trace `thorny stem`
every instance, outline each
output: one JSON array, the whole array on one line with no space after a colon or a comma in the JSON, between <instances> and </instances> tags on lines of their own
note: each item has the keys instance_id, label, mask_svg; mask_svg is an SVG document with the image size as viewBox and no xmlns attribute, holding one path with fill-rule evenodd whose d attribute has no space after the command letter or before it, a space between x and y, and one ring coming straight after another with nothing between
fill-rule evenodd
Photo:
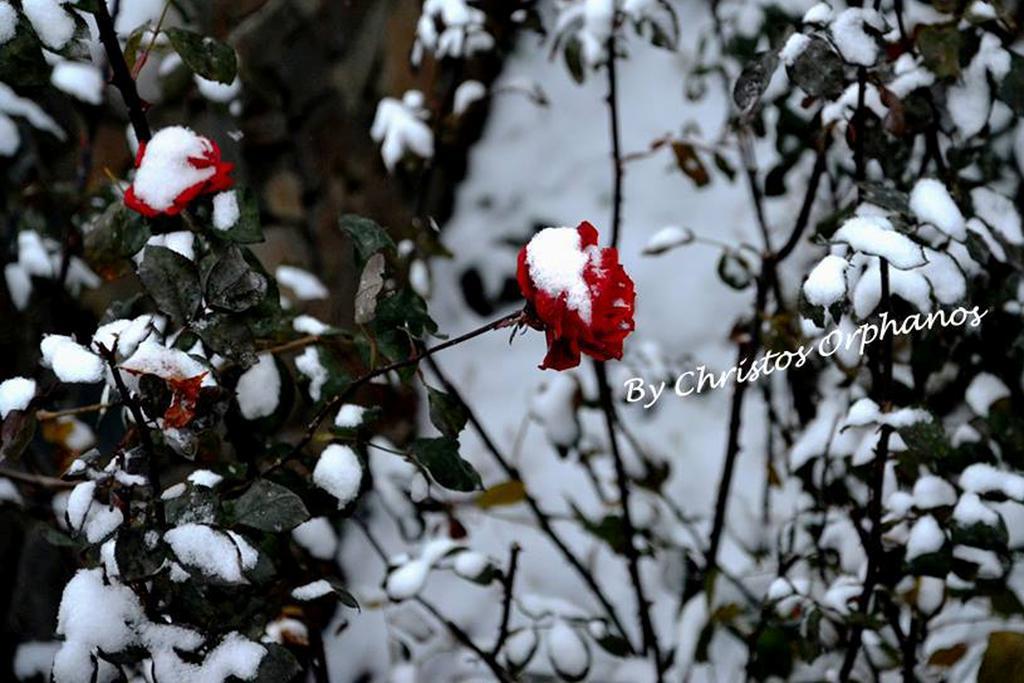
<instances>
[{"instance_id":1,"label":"thorny stem","mask_svg":"<svg viewBox=\"0 0 1024 683\"><path fill-rule=\"evenodd\" d=\"M270 469L274 469L283 463L287 458L296 454L311 442L322 421L332 412L338 409L343 402L364 384L377 377L402 368L414 365L433 354L462 343L488 332L514 324L522 318L524 311L518 310L471 331L429 348L421 350L409 357L369 371L355 380L325 403L308 425L303 436L295 446L287 457L276 462Z\"/></svg>"},{"instance_id":2,"label":"thorny stem","mask_svg":"<svg viewBox=\"0 0 1024 683\"><path fill-rule=\"evenodd\" d=\"M460 627L441 613L439 609L422 597L417 597L413 599L422 607L434 616L449 632L453 637L483 661L497 679L503 683L513 683L514 679L499 663L495 654L486 652L472 641L469 635ZM380 543L372 534L367 525L361 519L353 518L353 522L360 528L370 545L386 566L389 558Z\"/></svg>"},{"instance_id":3,"label":"thorny stem","mask_svg":"<svg viewBox=\"0 0 1024 683\"><path fill-rule=\"evenodd\" d=\"M524 490L524 500L536 519L541 530L551 541L584 582L601 605L608 618L628 645L631 654L635 654L635 649L628 639L628 634L610 601L594 577L592 573L573 552L553 527L551 516L542 510L538 502L528 490ZM472 408L463 398L457 388L448 379L434 360L428 357L426 361L428 366L441 383L448 394L462 405L467 412L469 424L474 428L484 445L508 477L513 480L524 481L521 473L500 451Z\"/></svg>"},{"instance_id":4,"label":"thorny stem","mask_svg":"<svg viewBox=\"0 0 1024 683\"><path fill-rule=\"evenodd\" d=\"M156 461L156 451L150 431L140 405L127 388L116 362L116 356L114 350L101 344L99 350L110 370L116 387L124 404L130 411L143 448L146 454L148 467L148 476L153 493L154 509L159 526L163 528L166 524L164 508L161 496L163 489L160 483L159 471Z\"/></svg>"},{"instance_id":5,"label":"thorny stem","mask_svg":"<svg viewBox=\"0 0 1024 683\"><path fill-rule=\"evenodd\" d=\"M145 113L145 107L138 93L135 81L128 67L115 30L113 21L105 2L97 2L94 14L101 42L104 48L112 73L112 82L121 94L128 111L129 119L139 142L147 142L151 137L151 131Z\"/></svg>"}]
</instances>

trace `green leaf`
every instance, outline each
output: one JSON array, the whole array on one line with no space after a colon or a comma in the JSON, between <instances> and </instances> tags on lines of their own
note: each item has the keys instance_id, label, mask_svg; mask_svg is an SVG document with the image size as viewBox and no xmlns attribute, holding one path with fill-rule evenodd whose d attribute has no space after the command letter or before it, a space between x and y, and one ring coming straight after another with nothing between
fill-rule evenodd
<instances>
[{"instance_id":1,"label":"green leaf","mask_svg":"<svg viewBox=\"0 0 1024 683\"><path fill-rule=\"evenodd\" d=\"M585 75L585 70L582 58L582 47L579 39L574 36L566 42L563 52L563 54L567 68L573 80L578 84L584 83Z\"/></svg>"},{"instance_id":2,"label":"green leaf","mask_svg":"<svg viewBox=\"0 0 1024 683\"><path fill-rule=\"evenodd\" d=\"M427 386L430 421L443 435L455 440L465 426L469 416L463 403L446 393Z\"/></svg>"},{"instance_id":3,"label":"green leaf","mask_svg":"<svg viewBox=\"0 0 1024 683\"><path fill-rule=\"evenodd\" d=\"M825 40L813 35L804 49L787 69L787 74L792 82L812 97L834 99L842 93L844 85L842 59Z\"/></svg>"},{"instance_id":4,"label":"green leaf","mask_svg":"<svg viewBox=\"0 0 1024 683\"><path fill-rule=\"evenodd\" d=\"M237 74L237 60L235 52L231 47L214 39L180 28L168 28L164 30L172 45L187 66L195 73L204 78L226 84L232 83Z\"/></svg>"},{"instance_id":5,"label":"green leaf","mask_svg":"<svg viewBox=\"0 0 1024 683\"><path fill-rule=\"evenodd\" d=\"M256 676L252 679L253 683L286 683L297 680L302 672L302 667L292 653L286 648L274 643L264 643L263 646L267 651L260 661Z\"/></svg>"},{"instance_id":6,"label":"green leaf","mask_svg":"<svg viewBox=\"0 0 1024 683\"><path fill-rule=\"evenodd\" d=\"M348 235L352 242L359 262L366 263L373 254L385 250L392 251L396 248L393 240L382 227L372 220L353 214L345 214L340 219L339 223L341 230Z\"/></svg>"},{"instance_id":7,"label":"green leaf","mask_svg":"<svg viewBox=\"0 0 1024 683\"><path fill-rule=\"evenodd\" d=\"M239 188L234 190L239 208L239 218L233 226L224 231L218 230L211 231L214 235L239 244L247 244L263 242L265 238L262 230L260 209L258 197L247 188Z\"/></svg>"},{"instance_id":8,"label":"green leaf","mask_svg":"<svg viewBox=\"0 0 1024 683\"><path fill-rule=\"evenodd\" d=\"M923 25L917 35L917 46L922 56L925 66L940 78L956 78L960 73L959 58L962 40L960 31L955 21L947 24Z\"/></svg>"},{"instance_id":9,"label":"green leaf","mask_svg":"<svg viewBox=\"0 0 1024 683\"><path fill-rule=\"evenodd\" d=\"M1011 50L1010 54L1011 62L1010 70L1000 83L997 93L998 98L1009 106L1017 116L1024 115L1024 58Z\"/></svg>"},{"instance_id":10,"label":"green leaf","mask_svg":"<svg viewBox=\"0 0 1024 683\"><path fill-rule=\"evenodd\" d=\"M256 362L255 345L252 332L246 322L237 316L223 313L213 313L191 323L190 329L196 334L215 352L246 367L250 366Z\"/></svg>"},{"instance_id":11,"label":"green leaf","mask_svg":"<svg viewBox=\"0 0 1024 683\"><path fill-rule=\"evenodd\" d=\"M740 111L745 114L752 113L759 105L762 97L778 65L778 55L772 51L759 54L753 61L746 64L733 89L733 99Z\"/></svg>"},{"instance_id":12,"label":"green leaf","mask_svg":"<svg viewBox=\"0 0 1024 683\"><path fill-rule=\"evenodd\" d=\"M362 272L355 299L355 306L354 321L360 325L366 324L372 321L376 313L377 299L384 285L385 260L382 254L378 252L371 256Z\"/></svg>"},{"instance_id":13,"label":"green leaf","mask_svg":"<svg viewBox=\"0 0 1024 683\"><path fill-rule=\"evenodd\" d=\"M997 631L989 634L988 645L983 657L977 678L977 683L1019 683L1024 680L1024 634L1006 631Z\"/></svg>"},{"instance_id":14,"label":"green leaf","mask_svg":"<svg viewBox=\"0 0 1024 683\"><path fill-rule=\"evenodd\" d=\"M402 289L378 302L375 326L379 329L397 328L406 330L414 337L419 337L425 334L433 334L437 332L437 325L429 315L427 309L425 301L420 296L410 289Z\"/></svg>"},{"instance_id":15,"label":"green leaf","mask_svg":"<svg viewBox=\"0 0 1024 683\"><path fill-rule=\"evenodd\" d=\"M85 258L92 268L104 276L113 277L123 274L131 265L129 259L144 247L151 234L146 220L139 214L128 209L121 202L114 202L91 221L83 236Z\"/></svg>"},{"instance_id":16,"label":"green leaf","mask_svg":"<svg viewBox=\"0 0 1024 683\"><path fill-rule=\"evenodd\" d=\"M120 576L124 580L130 582L152 577L162 568L165 559L164 546L158 543L153 547L149 546L145 540L147 529L140 527L131 527L123 526L117 534L114 552Z\"/></svg>"},{"instance_id":17,"label":"green leaf","mask_svg":"<svg viewBox=\"0 0 1024 683\"><path fill-rule=\"evenodd\" d=\"M436 482L447 489L466 492L482 488L481 478L473 466L459 456L459 441L445 437L431 439L427 438L419 438L412 443L411 452L416 461L427 470Z\"/></svg>"},{"instance_id":18,"label":"green leaf","mask_svg":"<svg viewBox=\"0 0 1024 683\"><path fill-rule=\"evenodd\" d=\"M266 479L257 479L245 493L234 502L233 507L234 520L238 524L269 532L289 531L310 518L308 510L300 497L288 488Z\"/></svg>"},{"instance_id":19,"label":"green leaf","mask_svg":"<svg viewBox=\"0 0 1024 683\"><path fill-rule=\"evenodd\" d=\"M605 542L616 554L625 555L629 540L626 536L624 518L620 515L606 515L596 522L592 521L581 512L574 504L570 504L575 517L582 527L591 534Z\"/></svg>"},{"instance_id":20,"label":"green leaf","mask_svg":"<svg viewBox=\"0 0 1024 683\"><path fill-rule=\"evenodd\" d=\"M40 42L26 19L20 18L17 24L15 35L0 47L0 81L13 86L49 84L50 69L43 55Z\"/></svg>"},{"instance_id":21,"label":"green leaf","mask_svg":"<svg viewBox=\"0 0 1024 683\"><path fill-rule=\"evenodd\" d=\"M240 248L232 245L228 247L212 267L207 277L205 287L207 304L216 309L231 312L240 312L248 310L260 303L268 292L268 279L252 268L244 257Z\"/></svg>"},{"instance_id":22,"label":"green leaf","mask_svg":"<svg viewBox=\"0 0 1024 683\"><path fill-rule=\"evenodd\" d=\"M166 247L150 245L145 248L143 261L138 270L138 275L149 295L153 298L161 312L168 314L177 325L185 324L192 317L199 305L202 298L198 270L194 263L180 254Z\"/></svg>"}]
</instances>

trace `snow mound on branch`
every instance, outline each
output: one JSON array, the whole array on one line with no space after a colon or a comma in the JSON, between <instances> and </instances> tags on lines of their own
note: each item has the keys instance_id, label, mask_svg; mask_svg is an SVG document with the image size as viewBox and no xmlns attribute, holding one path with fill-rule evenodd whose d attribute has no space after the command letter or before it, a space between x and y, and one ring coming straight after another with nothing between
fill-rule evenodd
<instances>
[{"instance_id":1,"label":"snow mound on branch","mask_svg":"<svg viewBox=\"0 0 1024 683\"><path fill-rule=\"evenodd\" d=\"M199 92L204 98L210 101L220 103L228 103L235 99L241 92L241 83L237 75L231 83L226 84L206 79L196 73L193 78Z\"/></svg>"},{"instance_id":2,"label":"snow mound on branch","mask_svg":"<svg viewBox=\"0 0 1024 683\"><path fill-rule=\"evenodd\" d=\"M428 51L439 59L450 57L454 58L469 57L476 53L488 51L494 47L494 39L485 29L486 15L481 10L471 6L464 0L425 0L421 14L416 27L416 39L412 49L411 60L414 66L421 63L424 51Z\"/></svg>"},{"instance_id":3,"label":"snow mound on branch","mask_svg":"<svg viewBox=\"0 0 1024 683\"><path fill-rule=\"evenodd\" d=\"M292 530L291 534L296 543L305 549L312 557L322 560L331 560L335 557L338 547L338 540L334 528L326 517L313 517Z\"/></svg>"},{"instance_id":4,"label":"snow mound on branch","mask_svg":"<svg viewBox=\"0 0 1024 683\"><path fill-rule=\"evenodd\" d=\"M58 63L54 68L51 74L51 83L58 89L88 104L99 105L103 103L103 95L106 83L102 74L98 68L91 64L65 60Z\"/></svg>"},{"instance_id":5,"label":"snow mound on branch","mask_svg":"<svg viewBox=\"0 0 1024 683\"><path fill-rule=\"evenodd\" d=\"M949 113L961 136L966 139L978 134L986 125L991 111L991 89L989 85L989 75L998 82L1010 71L1010 55L1001 45L1000 38L990 33L984 33L978 51L963 74L959 82L950 86L947 92L947 105Z\"/></svg>"},{"instance_id":6,"label":"snow mound on branch","mask_svg":"<svg viewBox=\"0 0 1024 683\"><path fill-rule=\"evenodd\" d=\"M921 222L931 224L950 237L961 241L966 239L965 221L962 214L946 188L940 181L932 178L923 178L916 183L911 193L909 202L910 208Z\"/></svg>"},{"instance_id":7,"label":"snow mound on branch","mask_svg":"<svg viewBox=\"0 0 1024 683\"><path fill-rule=\"evenodd\" d=\"M845 297L847 287L845 274L849 264L844 257L833 255L828 255L813 268L803 286L804 295L809 303L819 306L830 306Z\"/></svg>"},{"instance_id":8,"label":"snow mound on branch","mask_svg":"<svg viewBox=\"0 0 1024 683\"><path fill-rule=\"evenodd\" d=\"M1000 518L999 514L984 504L975 492L964 492L953 511L953 520L962 527L967 527L977 524L983 524L989 526L994 526L998 525Z\"/></svg>"},{"instance_id":9,"label":"snow mound on branch","mask_svg":"<svg viewBox=\"0 0 1024 683\"><path fill-rule=\"evenodd\" d=\"M2 45L15 36L17 27L18 15L10 3L5 0L0 0L0 45Z\"/></svg>"},{"instance_id":10,"label":"snow mound on branch","mask_svg":"<svg viewBox=\"0 0 1024 683\"><path fill-rule=\"evenodd\" d=\"M14 377L0 383L0 419L5 418L11 411L20 410L25 410L36 393L36 384L34 380L22 377Z\"/></svg>"},{"instance_id":11,"label":"snow mound on branch","mask_svg":"<svg viewBox=\"0 0 1024 683\"><path fill-rule=\"evenodd\" d=\"M676 226L666 226L658 231L650 237L644 247L643 252L644 255L655 255L663 253L678 246L682 246L693 242L695 237L693 231L687 228Z\"/></svg>"},{"instance_id":12,"label":"snow mound on branch","mask_svg":"<svg viewBox=\"0 0 1024 683\"><path fill-rule=\"evenodd\" d=\"M223 480L222 476L212 471L204 469L198 469L189 474L187 480L196 486L208 488L214 488Z\"/></svg>"},{"instance_id":13,"label":"snow mound on branch","mask_svg":"<svg viewBox=\"0 0 1024 683\"><path fill-rule=\"evenodd\" d=\"M326 580L321 579L298 587L292 590L291 595L296 599L302 601L311 601L330 594L334 592L333 586Z\"/></svg>"},{"instance_id":14,"label":"snow mound on branch","mask_svg":"<svg viewBox=\"0 0 1024 683\"><path fill-rule=\"evenodd\" d=\"M832 241L848 243L853 249L864 253L885 258L896 268L907 269L923 265L926 261L921 247L904 235L895 231L887 218L880 216L856 216L846 221L835 233Z\"/></svg>"},{"instance_id":15,"label":"snow mound on branch","mask_svg":"<svg viewBox=\"0 0 1024 683\"><path fill-rule=\"evenodd\" d=\"M66 134L60 126L33 101L19 96L7 85L0 81L0 111L11 116L24 118L35 128L50 133L62 141L66 139Z\"/></svg>"},{"instance_id":16,"label":"snow mound on branch","mask_svg":"<svg viewBox=\"0 0 1024 683\"><path fill-rule=\"evenodd\" d=\"M793 33L787 40L779 54L780 60L787 66L792 66L798 58L804 51L811 42L810 36L800 33Z\"/></svg>"},{"instance_id":17,"label":"snow mound on branch","mask_svg":"<svg viewBox=\"0 0 1024 683\"><path fill-rule=\"evenodd\" d=\"M40 343L43 366L51 368L61 381L67 383L92 383L101 381L104 376L105 367L101 358L67 336L59 335L46 335Z\"/></svg>"},{"instance_id":18,"label":"snow mound on branch","mask_svg":"<svg viewBox=\"0 0 1024 683\"><path fill-rule=\"evenodd\" d=\"M914 505L921 510L928 510L939 507L952 506L957 503L957 494L952 485L940 477L930 475L919 478L914 484L913 493Z\"/></svg>"},{"instance_id":19,"label":"snow mound on branch","mask_svg":"<svg viewBox=\"0 0 1024 683\"><path fill-rule=\"evenodd\" d=\"M326 299L329 293L326 287L315 275L301 268L281 264L275 271L275 279L282 285L290 289L297 298L304 301L309 300Z\"/></svg>"},{"instance_id":20,"label":"snow mound on branch","mask_svg":"<svg viewBox=\"0 0 1024 683\"><path fill-rule=\"evenodd\" d=\"M350 447L339 444L331 444L323 450L313 471L313 480L315 484L338 500L338 509L343 508L352 502L358 495L363 475L363 468L356 453Z\"/></svg>"},{"instance_id":21,"label":"snow mound on branch","mask_svg":"<svg viewBox=\"0 0 1024 683\"><path fill-rule=\"evenodd\" d=\"M273 354L263 353L258 356L257 363L244 372L239 379L236 388L236 395L240 411L243 417L248 420L254 420L272 415L279 405L280 398L281 378Z\"/></svg>"},{"instance_id":22,"label":"snow mound on branch","mask_svg":"<svg viewBox=\"0 0 1024 683\"><path fill-rule=\"evenodd\" d=\"M132 319L118 319L99 327L94 334L92 340L92 348L97 351L105 349L114 349L119 356L128 357L135 353L139 345L154 333L156 318L150 314L144 314Z\"/></svg>"},{"instance_id":23,"label":"snow mound on branch","mask_svg":"<svg viewBox=\"0 0 1024 683\"><path fill-rule=\"evenodd\" d=\"M571 372L565 372L553 376L538 388L530 401L529 410L532 417L542 424L549 441L557 447L568 448L576 444L580 437L580 427L576 412L576 403L579 392L579 382Z\"/></svg>"},{"instance_id":24,"label":"snow mound on branch","mask_svg":"<svg viewBox=\"0 0 1024 683\"><path fill-rule=\"evenodd\" d=\"M215 382L204 364L184 351L166 347L149 337L140 344L136 350L120 367L126 371L123 378L129 389L136 391L138 386L138 377L144 374L153 374L164 379L188 379L207 373L202 382L202 386L213 386Z\"/></svg>"},{"instance_id":25,"label":"snow mound on branch","mask_svg":"<svg viewBox=\"0 0 1024 683\"><path fill-rule=\"evenodd\" d=\"M221 683L231 678L243 680L252 680L257 676L260 664L267 651L265 647L248 639L236 632L231 632L211 651L207 655L199 665L183 661L172 648L162 648L155 652L153 657L154 679L162 681L187 681L191 683Z\"/></svg>"},{"instance_id":26,"label":"snow mound on branch","mask_svg":"<svg viewBox=\"0 0 1024 683\"><path fill-rule=\"evenodd\" d=\"M76 26L73 17L64 7L65 3L60 0L22 0L22 9L41 41L51 50L59 51L74 37Z\"/></svg>"},{"instance_id":27,"label":"snow mound on branch","mask_svg":"<svg viewBox=\"0 0 1024 683\"><path fill-rule=\"evenodd\" d=\"M972 381L966 391L965 400L976 414L983 417L987 416L992 405L997 401L1010 395L1009 388L995 375L988 373L980 373Z\"/></svg>"},{"instance_id":28,"label":"snow mound on branch","mask_svg":"<svg viewBox=\"0 0 1024 683\"><path fill-rule=\"evenodd\" d=\"M213 150L210 141L184 126L170 126L157 131L146 145L145 153L132 184L135 195L150 207L159 212L165 211L173 205L176 198L189 188L200 184L212 177L217 172L215 167L196 168L188 160L203 158Z\"/></svg>"},{"instance_id":29,"label":"snow mound on branch","mask_svg":"<svg viewBox=\"0 0 1024 683\"><path fill-rule=\"evenodd\" d=\"M564 620L558 619L545 636L545 641L548 657L552 666L559 676L571 680L578 680L585 676L590 666L591 654L584 639Z\"/></svg>"},{"instance_id":30,"label":"snow mound on branch","mask_svg":"<svg viewBox=\"0 0 1024 683\"><path fill-rule=\"evenodd\" d=\"M393 171L396 164L408 153L424 159L432 159L434 152L434 142L432 130L424 123L429 115L423 105L424 101L422 93L416 90L410 90L405 93L401 101L388 97L382 99L378 105L370 133L373 140L381 144L381 154L383 161L389 172Z\"/></svg>"},{"instance_id":31,"label":"snow mound on branch","mask_svg":"<svg viewBox=\"0 0 1024 683\"><path fill-rule=\"evenodd\" d=\"M597 248L581 249L580 236L576 228L560 227L550 227L540 231L531 239L526 248L526 261L532 281L536 287L555 299L564 295L567 308L576 311L585 323L589 323L591 318L591 302L590 289L582 274L593 258L600 258Z\"/></svg>"},{"instance_id":32,"label":"snow mound on branch","mask_svg":"<svg viewBox=\"0 0 1024 683\"><path fill-rule=\"evenodd\" d=\"M334 420L334 426L340 428L353 428L357 427L363 423L366 407L354 404L343 404L339 410Z\"/></svg>"},{"instance_id":33,"label":"snow mound on branch","mask_svg":"<svg viewBox=\"0 0 1024 683\"><path fill-rule=\"evenodd\" d=\"M869 27L877 32L884 31L885 23L879 13L875 10L859 8L851 8L843 11L833 20L830 29L834 42L845 60L850 63L865 66L871 66L876 62L878 55L878 44L874 37L866 31L864 27Z\"/></svg>"},{"instance_id":34,"label":"snow mound on branch","mask_svg":"<svg viewBox=\"0 0 1024 683\"><path fill-rule=\"evenodd\" d=\"M430 540L424 543L419 556L413 559L409 559L390 572L385 582L385 591L390 598L397 601L406 599L416 596L423 589L430 571L438 562L460 546L450 539L441 537Z\"/></svg>"},{"instance_id":35,"label":"snow mound on branch","mask_svg":"<svg viewBox=\"0 0 1024 683\"><path fill-rule=\"evenodd\" d=\"M184 564L199 570L206 576L219 579L227 583L248 583L242 571L254 568L258 559L258 552L239 535L231 531L223 532L206 525L189 523L177 527L166 532L164 538L178 559Z\"/></svg>"},{"instance_id":36,"label":"snow mound on branch","mask_svg":"<svg viewBox=\"0 0 1024 683\"><path fill-rule=\"evenodd\" d=\"M240 216L240 211L237 198L237 193L233 190L229 190L215 195L213 199L213 226L219 230L228 230L236 224Z\"/></svg>"},{"instance_id":37,"label":"snow mound on branch","mask_svg":"<svg viewBox=\"0 0 1024 683\"><path fill-rule=\"evenodd\" d=\"M296 369L310 380L309 391L310 398L315 402L320 400L323 386L327 381L329 373L320 360L319 351L314 347L307 347L294 361Z\"/></svg>"},{"instance_id":38,"label":"snow mound on branch","mask_svg":"<svg viewBox=\"0 0 1024 683\"><path fill-rule=\"evenodd\" d=\"M979 187L971 191L971 198L976 215L995 230L1008 242L1015 245L1024 244L1024 234L1022 234L1021 217L1012 200L985 187Z\"/></svg>"},{"instance_id":39,"label":"snow mound on branch","mask_svg":"<svg viewBox=\"0 0 1024 683\"><path fill-rule=\"evenodd\" d=\"M54 659L52 676L56 683L75 683L92 680L94 669L92 658L96 650L108 653L121 652L138 641L134 628L147 621L140 601L133 591L127 587L116 583L105 584L102 569L80 569L65 587L58 612L57 633L66 639Z\"/></svg>"},{"instance_id":40,"label":"snow mound on branch","mask_svg":"<svg viewBox=\"0 0 1024 683\"><path fill-rule=\"evenodd\" d=\"M964 491L978 494L995 493L1000 493L1009 498L1020 502L1024 501L1024 476L1014 473L1000 470L986 463L975 463L964 469L959 479L959 485Z\"/></svg>"},{"instance_id":41,"label":"snow mound on branch","mask_svg":"<svg viewBox=\"0 0 1024 683\"><path fill-rule=\"evenodd\" d=\"M90 544L94 544L100 542L116 530L125 519L120 509L99 502L94 499L96 484L93 480L78 484L72 491L68 498L66 515L71 529L83 533Z\"/></svg>"}]
</instances>

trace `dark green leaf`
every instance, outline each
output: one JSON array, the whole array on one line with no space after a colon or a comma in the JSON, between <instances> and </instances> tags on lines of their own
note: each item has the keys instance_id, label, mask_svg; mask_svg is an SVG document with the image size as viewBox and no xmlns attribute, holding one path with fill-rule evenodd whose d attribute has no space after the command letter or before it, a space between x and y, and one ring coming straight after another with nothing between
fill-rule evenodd
<instances>
[{"instance_id":1,"label":"dark green leaf","mask_svg":"<svg viewBox=\"0 0 1024 683\"><path fill-rule=\"evenodd\" d=\"M393 240L382 227L372 220L353 214L346 214L341 217L339 223L341 228L351 239L359 263L366 263L373 254L384 250L393 251L395 247Z\"/></svg>"},{"instance_id":2,"label":"dark green leaf","mask_svg":"<svg viewBox=\"0 0 1024 683\"><path fill-rule=\"evenodd\" d=\"M565 62L571 76L576 83L581 84L585 78L585 70L582 58L582 47L579 39L574 36L566 41L563 52Z\"/></svg>"},{"instance_id":3,"label":"dark green leaf","mask_svg":"<svg viewBox=\"0 0 1024 683\"><path fill-rule=\"evenodd\" d=\"M153 298L161 312L170 316L175 323L184 324L189 321L199 305L202 298L198 271L194 263L180 254L164 246L146 246L143 260L138 271L138 275L149 295Z\"/></svg>"},{"instance_id":4,"label":"dark green leaf","mask_svg":"<svg viewBox=\"0 0 1024 683\"><path fill-rule=\"evenodd\" d=\"M195 73L207 79L226 84L232 83L237 74L237 61L235 52L231 47L211 38L180 28L169 28L164 30L174 48L187 66Z\"/></svg>"},{"instance_id":5,"label":"dark green leaf","mask_svg":"<svg viewBox=\"0 0 1024 683\"><path fill-rule=\"evenodd\" d=\"M247 244L263 242L265 238L262 229L259 202L258 197L246 188L234 189L239 209L239 217L235 224L225 231L216 230L212 233L229 241L241 244Z\"/></svg>"},{"instance_id":6,"label":"dark green leaf","mask_svg":"<svg viewBox=\"0 0 1024 683\"><path fill-rule=\"evenodd\" d=\"M384 285L385 260L381 253L376 253L371 256L362 272L355 299L355 308L354 319L356 324L363 325L372 321L376 311L377 299Z\"/></svg>"},{"instance_id":7,"label":"dark green leaf","mask_svg":"<svg viewBox=\"0 0 1024 683\"><path fill-rule=\"evenodd\" d=\"M480 477L473 467L459 455L459 441L443 437L434 439L419 438L412 443L411 452L416 461L428 471L433 479L443 487L453 490L466 492L480 489L482 485Z\"/></svg>"},{"instance_id":8,"label":"dark green leaf","mask_svg":"<svg viewBox=\"0 0 1024 683\"><path fill-rule=\"evenodd\" d=\"M206 303L214 308L230 312L240 312L245 311L259 304L267 294L268 288L267 278L250 266L249 262L245 259L239 247L229 246L211 268L206 280Z\"/></svg>"},{"instance_id":9,"label":"dark green leaf","mask_svg":"<svg viewBox=\"0 0 1024 683\"><path fill-rule=\"evenodd\" d=\"M212 313L192 323L190 329L196 334L215 352L242 365L247 367L255 363L255 344L252 332L246 323L237 316L223 313Z\"/></svg>"},{"instance_id":10,"label":"dark green leaf","mask_svg":"<svg viewBox=\"0 0 1024 683\"><path fill-rule=\"evenodd\" d=\"M787 73L791 81L812 97L834 99L842 93L844 85L843 72L843 61L828 42L816 36L812 36L804 49L787 69Z\"/></svg>"},{"instance_id":11,"label":"dark green leaf","mask_svg":"<svg viewBox=\"0 0 1024 683\"><path fill-rule=\"evenodd\" d=\"M456 440L468 420L468 413L462 402L443 392L427 386L430 421L443 435Z\"/></svg>"},{"instance_id":12,"label":"dark green leaf","mask_svg":"<svg viewBox=\"0 0 1024 683\"><path fill-rule=\"evenodd\" d=\"M163 546L159 544L151 548L145 541L147 530L140 527L123 526L117 533L115 548L115 556L120 576L124 580L130 582L152 577L164 565L164 553Z\"/></svg>"},{"instance_id":13,"label":"dark green leaf","mask_svg":"<svg viewBox=\"0 0 1024 683\"><path fill-rule=\"evenodd\" d=\"M1024 115L1024 58L1011 50L1011 65L1010 70L1002 80L997 91L998 98L1009 106L1018 117Z\"/></svg>"},{"instance_id":14,"label":"dark green leaf","mask_svg":"<svg viewBox=\"0 0 1024 683\"><path fill-rule=\"evenodd\" d=\"M102 275L110 277L118 276L130 266L129 259L144 247L151 234L147 222L137 213L127 209L121 202L114 202L91 222L83 236L85 256L89 264Z\"/></svg>"},{"instance_id":15,"label":"dark green leaf","mask_svg":"<svg viewBox=\"0 0 1024 683\"><path fill-rule=\"evenodd\" d=\"M762 97L778 65L779 61L777 54L772 51L762 53L745 66L734 87L733 98L741 113L746 114L752 113L759 105Z\"/></svg>"},{"instance_id":16,"label":"dark green leaf","mask_svg":"<svg viewBox=\"0 0 1024 683\"><path fill-rule=\"evenodd\" d=\"M300 664L288 649L275 643L265 643L266 653L260 661L259 667L253 683L287 683L298 680L302 671Z\"/></svg>"},{"instance_id":17,"label":"dark green leaf","mask_svg":"<svg viewBox=\"0 0 1024 683\"><path fill-rule=\"evenodd\" d=\"M959 58L962 40L960 31L955 21L947 24L941 24L923 25L917 35L917 45L923 59L925 66L939 78L953 78L958 76L960 72Z\"/></svg>"},{"instance_id":18,"label":"dark green leaf","mask_svg":"<svg viewBox=\"0 0 1024 683\"><path fill-rule=\"evenodd\" d=\"M27 21L23 18L18 21L15 35L0 46L0 81L16 86L49 84L50 69L43 55L40 43Z\"/></svg>"},{"instance_id":19,"label":"dark green leaf","mask_svg":"<svg viewBox=\"0 0 1024 683\"><path fill-rule=\"evenodd\" d=\"M575 518L586 531L603 541L615 552L621 555L625 554L627 548L626 544L631 541L626 536L624 520L621 515L606 515L596 522L592 521L573 504L571 504Z\"/></svg>"},{"instance_id":20,"label":"dark green leaf","mask_svg":"<svg viewBox=\"0 0 1024 683\"><path fill-rule=\"evenodd\" d=\"M241 497L234 501L233 508L234 519L236 523L264 531L273 532L289 531L309 519L310 515L301 498L291 490L277 483L264 479L257 479Z\"/></svg>"}]
</instances>

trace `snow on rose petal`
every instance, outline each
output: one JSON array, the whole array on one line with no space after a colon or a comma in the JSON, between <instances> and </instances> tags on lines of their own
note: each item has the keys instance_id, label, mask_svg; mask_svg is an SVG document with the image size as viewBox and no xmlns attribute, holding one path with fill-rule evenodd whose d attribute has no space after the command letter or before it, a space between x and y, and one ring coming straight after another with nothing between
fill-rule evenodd
<instances>
[{"instance_id":1,"label":"snow on rose petal","mask_svg":"<svg viewBox=\"0 0 1024 683\"><path fill-rule=\"evenodd\" d=\"M579 365L581 353L600 361L621 358L624 339L634 330L635 287L633 282L619 262L617 249L598 247L598 231L587 221L575 228L553 227L539 231L519 253L517 275L520 289L527 302L527 318L532 327L545 331L549 350L540 367L544 369L564 370Z\"/></svg>"},{"instance_id":2,"label":"snow on rose petal","mask_svg":"<svg viewBox=\"0 0 1024 683\"><path fill-rule=\"evenodd\" d=\"M215 194L231 188L234 182L230 176L234 166L221 160L221 150L214 141L197 134L187 127L174 126L160 129L148 142L140 143L136 159L136 174L124 197L125 205L147 217L178 214L200 195Z\"/></svg>"}]
</instances>

